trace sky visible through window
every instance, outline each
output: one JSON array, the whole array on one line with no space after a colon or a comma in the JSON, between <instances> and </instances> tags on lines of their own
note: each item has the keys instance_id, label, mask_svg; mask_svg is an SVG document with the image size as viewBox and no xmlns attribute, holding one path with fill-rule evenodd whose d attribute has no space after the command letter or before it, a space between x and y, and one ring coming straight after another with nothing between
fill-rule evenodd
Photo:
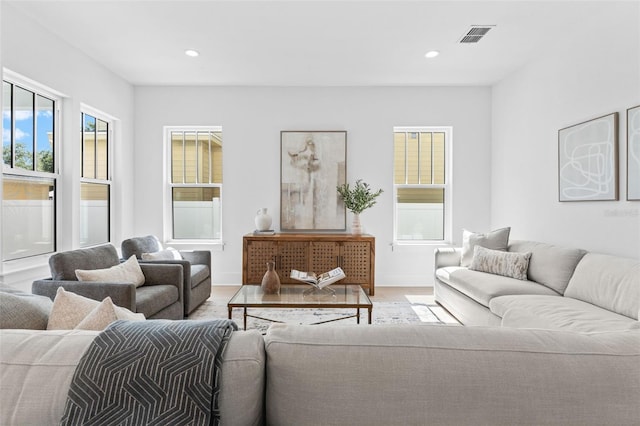
<instances>
[{"instance_id":1,"label":"sky visible through window","mask_svg":"<svg viewBox=\"0 0 640 426\"><path fill-rule=\"evenodd\" d=\"M31 158L27 161L28 168L33 169L33 153L34 145L37 152L42 153L46 152L51 153L53 148L51 139L54 125L53 101L39 95L35 95L35 108L33 104L34 100L33 93L14 86L14 102L13 118L15 122L14 140L16 155L20 152ZM10 90L7 90L8 85L5 84L3 115L3 156L5 163L9 163L9 158L11 146L12 120L11 99ZM33 113L35 109L36 115L35 144L34 143L34 120ZM39 170L51 172L54 170Z\"/></svg>"}]
</instances>

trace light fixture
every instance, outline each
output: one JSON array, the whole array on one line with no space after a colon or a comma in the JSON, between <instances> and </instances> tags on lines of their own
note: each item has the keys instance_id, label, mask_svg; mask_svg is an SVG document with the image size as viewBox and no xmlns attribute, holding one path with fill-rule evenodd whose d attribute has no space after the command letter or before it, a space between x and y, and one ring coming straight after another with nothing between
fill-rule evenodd
<instances>
[{"instance_id":1,"label":"light fixture","mask_svg":"<svg viewBox=\"0 0 640 426\"><path fill-rule=\"evenodd\" d=\"M185 54L190 57L195 57L199 56L199 52L195 50L191 49L187 49L186 51L185 49Z\"/></svg>"},{"instance_id":2,"label":"light fixture","mask_svg":"<svg viewBox=\"0 0 640 426\"><path fill-rule=\"evenodd\" d=\"M426 58L433 58L437 57L440 53L439 51L435 50L430 50L432 51L428 51L425 55Z\"/></svg>"}]
</instances>

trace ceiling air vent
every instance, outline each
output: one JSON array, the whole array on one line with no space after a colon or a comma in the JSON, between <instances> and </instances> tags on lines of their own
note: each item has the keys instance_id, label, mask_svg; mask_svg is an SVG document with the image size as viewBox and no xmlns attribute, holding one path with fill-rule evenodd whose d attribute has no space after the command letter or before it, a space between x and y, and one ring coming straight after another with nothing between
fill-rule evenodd
<instances>
[{"instance_id":1,"label":"ceiling air vent","mask_svg":"<svg viewBox=\"0 0 640 426\"><path fill-rule=\"evenodd\" d=\"M495 26L472 26L468 32L464 35L463 35L459 41L459 43L467 44L472 43L477 43Z\"/></svg>"}]
</instances>

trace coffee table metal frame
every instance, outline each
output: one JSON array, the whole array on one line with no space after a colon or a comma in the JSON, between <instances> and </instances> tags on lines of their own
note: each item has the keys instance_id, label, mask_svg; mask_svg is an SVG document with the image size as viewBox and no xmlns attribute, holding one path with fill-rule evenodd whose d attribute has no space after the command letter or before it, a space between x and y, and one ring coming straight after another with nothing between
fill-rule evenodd
<instances>
[{"instance_id":1,"label":"coffee table metal frame","mask_svg":"<svg viewBox=\"0 0 640 426\"><path fill-rule=\"evenodd\" d=\"M281 286L280 294L265 294L259 285L248 284L241 287L228 303L228 318L232 319L233 308L243 308L243 327L247 330L247 317L273 322L283 322L280 321L249 314L247 308L274 308L286 309L290 308L317 309L356 309L356 314L343 316L336 318L313 323L314 325L343 320L356 317L357 324L360 324L360 309L368 309L368 324L372 324L372 314L373 304L365 292L359 285L351 284L332 284L329 289L314 291L309 285L287 284Z\"/></svg>"}]
</instances>

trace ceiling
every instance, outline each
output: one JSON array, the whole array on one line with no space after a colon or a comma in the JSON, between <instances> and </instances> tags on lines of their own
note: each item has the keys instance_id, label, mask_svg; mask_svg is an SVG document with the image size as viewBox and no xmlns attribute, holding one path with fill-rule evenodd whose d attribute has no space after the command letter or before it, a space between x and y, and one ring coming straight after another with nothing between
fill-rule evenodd
<instances>
[{"instance_id":1,"label":"ceiling","mask_svg":"<svg viewBox=\"0 0 640 426\"><path fill-rule=\"evenodd\" d=\"M131 83L137 85L358 86L477 85L491 85L541 55L567 48L580 40L583 35L614 24L620 10L610 1L423 1L373 1L359 0L337 1L262 1L81 0L2 0L34 19L41 25ZM478 44L463 45L458 42L472 25L496 25ZM427 60L424 55L428 50L439 50L440 56ZM184 50L197 49L201 55L196 58L186 57Z\"/></svg>"}]
</instances>

